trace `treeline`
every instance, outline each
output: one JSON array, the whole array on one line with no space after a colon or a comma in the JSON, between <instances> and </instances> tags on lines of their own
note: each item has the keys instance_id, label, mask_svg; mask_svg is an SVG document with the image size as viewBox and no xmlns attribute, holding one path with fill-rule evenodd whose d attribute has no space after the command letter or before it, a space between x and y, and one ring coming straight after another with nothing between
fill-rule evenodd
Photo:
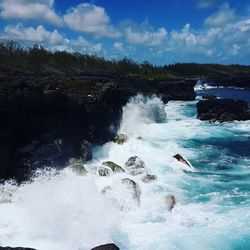
<instances>
[{"instance_id":1,"label":"treeline","mask_svg":"<svg viewBox=\"0 0 250 250\"><path fill-rule=\"evenodd\" d=\"M200 76L216 73L250 73L250 66L234 65L207 64L187 63L179 63L171 65L160 66L156 66L146 61L142 63L138 63L131 59L125 58L118 60L106 60L105 58L92 55L82 54L77 52L57 51L53 52L46 49L39 45L35 45L28 48L21 47L18 43L13 41L1 40L0 43L0 69L3 71L7 70L43 73L64 74L77 74L86 73L107 75L112 74L138 77L159 79L181 77L202 77Z\"/></svg>"}]
</instances>

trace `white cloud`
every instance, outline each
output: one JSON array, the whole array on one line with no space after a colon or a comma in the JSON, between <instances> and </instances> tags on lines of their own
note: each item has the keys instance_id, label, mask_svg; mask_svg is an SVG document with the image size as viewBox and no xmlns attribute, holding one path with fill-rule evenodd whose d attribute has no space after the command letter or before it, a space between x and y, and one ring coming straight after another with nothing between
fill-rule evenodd
<instances>
[{"instance_id":1,"label":"white cloud","mask_svg":"<svg viewBox=\"0 0 250 250\"><path fill-rule=\"evenodd\" d=\"M5 18L18 19L28 19L44 21L51 23L55 25L61 25L62 21L60 17L56 14L53 8L53 6L54 0L34 0L36 1L28 0L1 0L0 7L0 13L1 17Z\"/></svg>"},{"instance_id":2,"label":"white cloud","mask_svg":"<svg viewBox=\"0 0 250 250\"><path fill-rule=\"evenodd\" d=\"M234 10L230 8L231 7L227 4L223 4L218 11L212 14L212 15L205 19L204 23L206 26L217 27L224 25L228 23L230 23L236 20L236 15Z\"/></svg>"},{"instance_id":3,"label":"white cloud","mask_svg":"<svg viewBox=\"0 0 250 250\"><path fill-rule=\"evenodd\" d=\"M18 24L14 26L7 26L3 29L5 33L7 38L12 39L24 41L40 43L47 43L55 45L63 44L66 41L62 35L56 30L52 31L53 32L48 31L41 25L37 26L37 28L29 27L24 27Z\"/></svg>"},{"instance_id":4,"label":"white cloud","mask_svg":"<svg viewBox=\"0 0 250 250\"><path fill-rule=\"evenodd\" d=\"M127 40L130 43L137 44L141 44L145 45L154 46L160 45L163 41L167 34L167 30L166 32L165 28L159 28L158 30L154 31L149 31L145 30L139 31L135 31L131 26L125 29L127 30L125 31Z\"/></svg>"},{"instance_id":5,"label":"white cloud","mask_svg":"<svg viewBox=\"0 0 250 250\"><path fill-rule=\"evenodd\" d=\"M109 37L116 37L120 36L120 32L117 31L110 23L110 19L108 15L106 13L104 8L92 4L86 3L82 3L75 7L73 7L67 11L67 12L64 16L64 21L67 26L73 30L85 32L95 34L96 36Z\"/></svg>"},{"instance_id":6,"label":"white cloud","mask_svg":"<svg viewBox=\"0 0 250 250\"><path fill-rule=\"evenodd\" d=\"M125 45L121 42L115 42L114 44L114 48L118 50L119 51L123 51L124 49L123 45L124 46Z\"/></svg>"}]
</instances>

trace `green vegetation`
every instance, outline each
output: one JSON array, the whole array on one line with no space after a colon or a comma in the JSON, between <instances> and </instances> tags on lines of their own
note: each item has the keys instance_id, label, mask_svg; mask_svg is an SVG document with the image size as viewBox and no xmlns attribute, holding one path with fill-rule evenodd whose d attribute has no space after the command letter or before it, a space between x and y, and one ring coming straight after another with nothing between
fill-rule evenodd
<instances>
[{"instance_id":1,"label":"green vegetation","mask_svg":"<svg viewBox=\"0 0 250 250\"><path fill-rule=\"evenodd\" d=\"M77 52L56 51L54 52L47 50L41 46L35 45L29 48L24 48L14 41L1 40L0 43L0 69L3 71L7 70L43 73L64 74L84 74L109 75L113 74L123 76L130 76L149 79L159 79L174 78L182 76L185 77L199 77L205 75L216 73L250 73L250 66L234 65L207 64L187 63L180 63L171 65L159 66L152 65L147 61L139 63L127 58L123 58L122 60L107 60L103 58L92 55L81 54Z\"/></svg>"}]
</instances>

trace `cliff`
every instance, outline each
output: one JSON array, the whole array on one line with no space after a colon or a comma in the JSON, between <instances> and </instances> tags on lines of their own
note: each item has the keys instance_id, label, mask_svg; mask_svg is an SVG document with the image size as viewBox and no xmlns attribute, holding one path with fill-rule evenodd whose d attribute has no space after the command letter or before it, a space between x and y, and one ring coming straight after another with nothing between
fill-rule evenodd
<instances>
[{"instance_id":1,"label":"cliff","mask_svg":"<svg viewBox=\"0 0 250 250\"><path fill-rule=\"evenodd\" d=\"M170 100L195 100L195 93L193 87L196 81L183 79L159 81L142 80L133 78L128 78L88 76L70 76L27 74L20 72L11 74L9 72L0 74L0 114L1 118L0 129L0 179L14 177L20 180L28 177L31 171L39 167L46 166L63 167L71 157L83 157L88 160L91 156L91 146L104 143L113 139L118 129L122 113L122 108L131 96L135 95L139 92L145 95L156 94L166 102Z\"/></svg>"}]
</instances>

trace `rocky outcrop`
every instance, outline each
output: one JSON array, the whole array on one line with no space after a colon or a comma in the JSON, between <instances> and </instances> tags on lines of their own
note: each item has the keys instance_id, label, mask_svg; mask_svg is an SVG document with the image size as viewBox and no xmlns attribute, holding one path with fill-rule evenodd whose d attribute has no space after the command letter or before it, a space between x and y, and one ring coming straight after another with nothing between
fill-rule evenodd
<instances>
[{"instance_id":1,"label":"rocky outcrop","mask_svg":"<svg viewBox=\"0 0 250 250\"><path fill-rule=\"evenodd\" d=\"M245 101L240 100L224 99L212 99L210 100L203 100L198 102L197 105L197 118L201 120L208 120L214 122L216 121L221 122L225 122L237 120L249 120L250 118L250 113L248 105Z\"/></svg>"},{"instance_id":2,"label":"rocky outcrop","mask_svg":"<svg viewBox=\"0 0 250 250\"><path fill-rule=\"evenodd\" d=\"M125 172L123 168L117 164L111 161L106 161L108 162L103 162L102 165L107 167L111 169L114 173L120 173Z\"/></svg>"},{"instance_id":3,"label":"rocky outcrop","mask_svg":"<svg viewBox=\"0 0 250 250\"><path fill-rule=\"evenodd\" d=\"M233 73L229 74L215 74L208 76L203 80L210 85L215 86L233 87L246 88L250 88L250 74L248 73Z\"/></svg>"},{"instance_id":4,"label":"rocky outcrop","mask_svg":"<svg viewBox=\"0 0 250 250\"><path fill-rule=\"evenodd\" d=\"M156 175L146 174L142 179L143 182L145 183L149 183L156 180L157 178L157 176Z\"/></svg>"},{"instance_id":5,"label":"rocky outcrop","mask_svg":"<svg viewBox=\"0 0 250 250\"><path fill-rule=\"evenodd\" d=\"M108 77L103 78L94 76L90 78L79 76L65 76L21 74L17 75L0 75L0 115L1 119L0 128L0 178L16 177L21 180L29 177L29 173L34 169L45 166L54 166L61 167L65 166L70 158L82 158L83 162L91 159L91 153L92 145L101 144L114 139L117 132L122 114L122 108L131 96L135 95L139 92L145 95L156 94L166 102L170 100L194 100L195 96L193 88L195 81L189 80L154 81L128 78L123 79Z\"/></svg>"},{"instance_id":6,"label":"rocky outcrop","mask_svg":"<svg viewBox=\"0 0 250 250\"><path fill-rule=\"evenodd\" d=\"M119 249L115 244L111 243L109 244L107 244L99 246L96 247L91 249L92 250L119 250Z\"/></svg>"}]
</instances>

